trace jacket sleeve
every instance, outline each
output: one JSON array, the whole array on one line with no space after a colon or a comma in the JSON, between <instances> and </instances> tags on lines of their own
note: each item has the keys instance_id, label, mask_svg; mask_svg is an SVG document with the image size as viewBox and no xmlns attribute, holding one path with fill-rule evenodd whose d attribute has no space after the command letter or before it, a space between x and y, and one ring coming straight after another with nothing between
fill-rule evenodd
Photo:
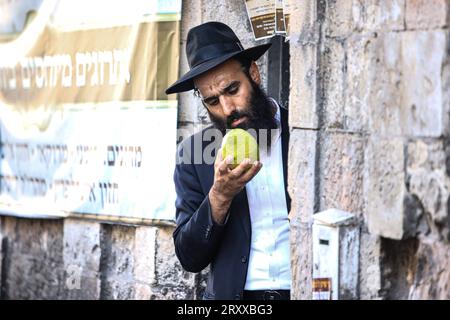
<instances>
[{"instance_id":1,"label":"jacket sleeve","mask_svg":"<svg viewBox=\"0 0 450 320\"><path fill-rule=\"evenodd\" d=\"M177 226L173 234L176 255L184 269L191 272L199 272L209 265L220 245L221 240L226 227L226 221L222 226L213 221L209 198L202 190L198 175L194 165L182 163L177 159L174 175L175 188L177 193L176 204L176 218Z\"/></svg>"}]
</instances>

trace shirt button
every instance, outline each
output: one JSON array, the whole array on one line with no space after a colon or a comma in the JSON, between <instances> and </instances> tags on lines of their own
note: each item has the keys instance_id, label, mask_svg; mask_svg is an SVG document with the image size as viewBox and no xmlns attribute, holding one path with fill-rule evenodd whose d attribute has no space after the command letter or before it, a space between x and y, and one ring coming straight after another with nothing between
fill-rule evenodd
<instances>
[{"instance_id":1,"label":"shirt button","mask_svg":"<svg viewBox=\"0 0 450 320\"><path fill-rule=\"evenodd\" d=\"M240 300L241 298L240 294L236 294L235 296L235 300Z\"/></svg>"},{"instance_id":2,"label":"shirt button","mask_svg":"<svg viewBox=\"0 0 450 320\"><path fill-rule=\"evenodd\" d=\"M247 261L247 257L246 256L242 256L241 258L241 262L244 263L248 262Z\"/></svg>"}]
</instances>

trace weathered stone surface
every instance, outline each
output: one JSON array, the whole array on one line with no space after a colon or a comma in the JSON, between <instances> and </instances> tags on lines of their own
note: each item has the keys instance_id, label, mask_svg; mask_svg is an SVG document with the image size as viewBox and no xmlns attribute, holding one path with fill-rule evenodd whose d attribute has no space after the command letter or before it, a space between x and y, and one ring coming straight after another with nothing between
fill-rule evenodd
<instances>
[{"instance_id":1,"label":"weathered stone surface","mask_svg":"<svg viewBox=\"0 0 450 320\"><path fill-rule=\"evenodd\" d=\"M352 12L353 10L353 1L343 0L330 0L326 2L326 9L328 13L325 20L325 31L327 35L335 37L345 37L349 35L352 31L354 27L353 16Z\"/></svg>"},{"instance_id":2,"label":"weathered stone surface","mask_svg":"<svg viewBox=\"0 0 450 320\"><path fill-rule=\"evenodd\" d=\"M289 192L292 199L290 217L291 232L290 236L291 242L292 289L291 295L293 299L311 299L312 294L312 216L314 212L316 199L315 181L317 137L318 132L313 130L303 130L295 129L291 132L289 152L288 184Z\"/></svg>"},{"instance_id":3,"label":"weathered stone surface","mask_svg":"<svg viewBox=\"0 0 450 320\"><path fill-rule=\"evenodd\" d=\"M157 282L155 265L157 228L142 226L137 227L127 226L119 226L103 225L102 248L102 255L101 268L102 272L101 291L101 299L140 299L144 300L153 299L154 291L159 289Z\"/></svg>"},{"instance_id":4,"label":"weathered stone surface","mask_svg":"<svg viewBox=\"0 0 450 320\"><path fill-rule=\"evenodd\" d=\"M118 300L134 298L135 290L133 283L135 257L133 253L134 251L135 227L131 227L116 225L102 225L101 252L102 250L101 261L101 299L111 299Z\"/></svg>"},{"instance_id":5,"label":"weathered stone surface","mask_svg":"<svg viewBox=\"0 0 450 320\"><path fill-rule=\"evenodd\" d=\"M262 44L269 40L261 40L255 41L249 20L246 13L245 2L241 1L214 1L202 0L202 7L201 11L202 17L202 22L213 21L220 21L230 26L240 40L244 48L247 48ZM257 62L260 70L263 87L265 87L267 83L267 54L264 54Z\"/></svg>"},{"instance_id":6,"label":"weathered stone surface","mask_svg":"<svg viewBox=\"0 0 450 320\"><path fill-rule=\"evenodd\" d=\"M380 299L381 280L380 259L380 237L372 235L368 233L363 229L360 236L360 251L359 255L360 259L359 288L359 298L365 300Z\"/></svg>"},{"instance_id":7,"label":"weathered stone surface","mask_svg":"<svg viewBox=\"0 0 450 320\"><path fill-rule=\"evenodd\" d=\"M433 239L421 237L417 251L417 254L414 273L414 280L412 285L409 290L409 299L450 299L450 252L448 244L437 241Z\"/></svg>"},{"instance_id":8,"label":"weathered stone surface","mask_svg":"<svg viewBox=\"0 0 450 320\"><path fill-rule=\"evenodd\" d=\"M316 156L317 131L309 130L302 130L294 129L290 136L288 178L288 190L292 200L291 205L291 210L290 215L291 223L312 222L311 218L315 208L316 195L315 184Z\"/></svg>"},{"instance_id":9,"label":"weathered stone surface","mask_svg":"<svg viewBox=\"0 0 450 320\"><path fill-rule=\"evenodd\" d=\"M443 133L446 137L450 137L450 55L446 54L445 53L442 68L442 100L443 107L442 111L443 129ZM445 52L450 52L450 41L447 41L446 44ZM446 39L449 39L450 34L447 30L445 34Z\"/></svg>"},{"instance_id":10,"label":"weathered stone surface","mask_svg":"<svg viewBox=\"0 0 450 320\"><path fill-rule=\"evenodd\" d=\"M150 286L154 285L157 281L155 271L156 240L158 228L154 227L140 226L135 229L134 250L135 262L134 267L134 281ZM166 253L170 255L170 252Z\"/></svg>"},{"instance_id":11,"label":"weathered stone surface","mask_svg":"<svg viewBox=\"0 0 450 320\"><path fill-rule=\"evenodd\" d=\"M291 127L311 129L317 129L319 125L318 120L318 107L316 99L317 87L317 77L316 73L317 63L317 48L312 45L308 45L296 47L291 45L290 49L291 69L290 105L294 107L289 108L289 119Z\"/></svg>"},{"instance_id":12,"label":"weathered stone surface","mask_svg":"<svg viewBox=\"0 0 450 320\"><path fill-rule=\"evenodd\" d=\"M101 252L100 235L101 231L100 224L96 222L90 222L77 219L64 219L63 240L64 245L63 252L65 279L64 287L66 291L66 299L100 299L100 260Z\"/></svg>"},{"instance_id":13,"label":"weathered stone surface","mask_svg":"<svg viewBox=\"0 0 450 320\"><path fill-rule=\"evenodd\" d=\"M384 1L382 0L356 1L358 0L330 0L326 2L326 9L325 30L326 34L335 37L346 37L355 32L366 32L382 30L386 31L393 30L404 30L405 4L405 0Z\"/></svg>"},{"instance_id":14,"label":"weathered stone surface","mask_svg":"<svg viewBox=\"0 0 450 320\"><path fill-rule=\"evenodd\" d=\"M409 192L415 196L419 202L418 204L429 218L428 226L433 234L445 241L449 241L450 231L450 226L448 206L448 199L450 199L450 180L446 173L445 164L445 156L444 141L440 139L429 139L425 140L417 140L409 142L407 148L407 163L408 185Z\"/></svg>"},{"instance_id":15,"label":"weathered stone surface","mask_svg":"<svg viewBox=\"0 0 450 320\"><path fill-rule=\"evenodd\" d=\"M187 40L187 36L189 29L201 23L202 21L202 0L182 0L182 7L181 26L181 30L180 39L185 42ZM183 45L181 48L185 58L181 60L187 63L185 55L185 48Z\"/></svg>"},{"instance_id":16,"label":"weathered stone surface","mask_svg":"<svg viewBox=\"0 0 450 320\"><path fill-rule=\"evenodd\" d=\"M181 22L181 33L180 37L181 41L180 52L180 57L179 72L180 76L189 71L189 67L185 51L186 45L187 34L190 28L194 27L202 22L201 7L201 0L183 0L182 5L182 10L183 12ZM199 114L199 110L203 107L199 99L196 98L191 91L189 92L185 92L178 95L179 102L178 113L178 122L187 122L196 123L200 121Z\"/></svg>"},{"instance_id":17,"label":"weathered stone surface","mask_svg":"<svg viewBox=\"0 0 450 320\"><path fill-rule=\"evenodd\" d=\"M62 220L45 220L25 219L10 217L3 217L3 272L2 276L4 287L2 291L3 294L2 299L59 299L64 296L63 243L63 224Z\"/></svg>"},{"instance_id":18,"label":"weathered stone surface","mask_svg":"<svg viewBox=\"0 0 450 320\"><path fill-rule=\"evenodd\" d=\"M445 159L446 167L446 173L449 178L450 176L450 136L447 136L446 140L445 138L445 151L446 157L445 155L446 161Z\"/></svg>"},{"instance_id":19,"label":"weathered stone surface","mask_svg":"<svg viewBox=\"0 0 450 320\"><path fill-rule=\"evenodd\" d=\"M244 47L245 48L253 46L257 44L262 44L260 40L258 43L255 42L250 23L246 11L245 2L241 1L214 1L202 0L202 9L201 7L202 22L213 21L220 21L230 26L235 32Z\"/></svg>"},{"instance_id":20,"label":"weathered stone surface","mask_svg":"<svg viewBox=\"0 0 450 320\"><path fill-rule=\"evenodd\" d=\"M403 207L403 201L405 193L404 150L404 144L402 138L380 139L372 137L369 140L368 148L366 154L366 171L367 175L365 186L366 184L367 206L366 219L370 233L393 239L402 239L405 232L403 224L404 220Z\"/></svg>"},{"instance_id":21,"label":"weathered stone surface","mask_svg":"<svg viewBox=\"0 0 450 320\"><path fill-rule=\"evenodd\" d=\"M160 228L157 233L156 250L156 276L158 287L158 291L154 292L154 298L159 299L195 299L195 274L184 271L176 256L172 236L173 228Z\"/></svg>"},{"instance_id":22,"label":"weathered stone surface","mask_svg":"<svg viewBox=\"0 0 450 320\"><path fill-rule=\"evenodd\" d=\"M343 132L325 132L322 137L320 143L320 210L326 210L330 208L335 208L349 212L362 219L364 207L364 188L363 184L364 168L364 151L366 144L366 140L363 136L356 134L350 134Z\"/></svg>"},{"instance_id":23,"label":"weathered stone surface","mask_svg":"<svg viewBox=\"0 0 450 320\"><path fill-rule=\"evenodd\" d=\"M368 123L369 131L378 135L386 137L394 135L425 136L439 137L443 132L441 74L443 58L446 46L445 33L440 31L420 32L390 33L380 34L375 38L355 37L348 40L346 52L348 67L345 90L345 113L363 121L353 121L352 127L357 130L364 129L365 110L368 105ZM358 127L358 122L362 122L362 126Z\"/></svg>"},{"instance_id":24,"label":"weathered stone surface","mask_svg":"<svg viewBox=\"0 0 450 320\"><path fill-rule=\"evenodd\" d=\"M444 31L434 31L432 32L405 32L402 38L402 53L401 57L402 61L402 90L401 94L402 104L403 133L407 135L416 136L422 136L439 137L443 132L442 108L443 104L442 97L441 76L443 60L446 48L446 37Z\"/></svg>"},{"instance_id":25,"label":"weathered stone surface","mask_svg":"<svg viewBox=\"0 0 450 320\"><path fill-rule=\"evenodd\" d=\"M370 44L377 39L373 36L366 37L356 36L348 39L344 44L345 50L345 54L344 61L341 62L337 61L332 64L339 69L335 72L343 74L343 85L328 86L323 90L339 101L339 99L335 97L339 94L338 90L342 87L343 95L343 102L337 104L341 104L340 113L341 117L338 123L341 123L341 127L349 131L363 132L368 131L369 125L369 114L371 79L372 75L370 65L372 62L372 58L370 50ZM387 90L386 95L389 96Z\"/></svg>"},{"instance_id":26,"label":"weathered stone surface","mask_svg":"<svg viewBox=\"0 0 450 320\"><path fill-rule=\"evenodd\" d=\"M389 1L379 0L370 0L368 1L353 1L352 15L355 27L357 31L376 31L380 30L385 31L396 31L404 29L405 9L405 0L393 0Z\"/></svg>"},{"instance_id":27,"label":"weathered stone surface","mask_svg":"<svg viewBox=\"0 0 450 320\"><path fill-rule=\"evenodd\" d=\"M440 139L416 139L408 142L407 147L407 164L408 172L413 172L417 170L424 169L428 171L441 170L445 169L445 159L444 142Z\"/></svg>"},{"instance_id":28,"label":"weathered stone surface","mask_svg":"<svg viewBox=\"0 0 450 320\"><path fill-rule=\"evenodd\" d=\"M290 91L289 102L292 107L289 108L289 118L290 126L300 128L317 129L319 125L318 120L318 106L316 101L318 74L317 47L319 30L316 24L317 15L315 1L303 1L291 3L293 6L291 15L290 56Z\"/></svg>"},{"instance_id":29,"label":"weathered stone surface","mask_svg":"<svg viewBox=\"0 0 450 320\"><path fill-rule=\"evenodd\" d=\"M292 45L299 46L297 45L318 44L319 35L319 31L320 25L317 20L317 1L313 0L306 0L304 1L291 1L290 4L291 8L290 29L289 39L292 47Z\"/></svg>"},{"instance_id":30,"label":"weathered stone surface","mask_svg":"<svg viewBox=\"0 0 450 320\"><path fill-rule=\"evenodd\" d=\"M292 276L291 299L312 299L312 273L313 269L312 252L312 225L309 223L295 223L291 225L290 231L291 243L291 270Z\"/></svg>"},{"instance_id":31,"label":"weathered stone surface","mask_svg":"<svg viewBox=\"0 0 450 320\"><path fill-rule=\"evenodd\" d=\"M362 84L358 92L363 97L362 102L368 104L369 110L369 114L368 123L370 132L385 137L402 135L403 121L402 102L399 93L402 89L403 80L401 76L401 54L402 34L398 33L388 33L380 35L376 38L364 44L365 48L365 72L366 76L360 80ZM353 77L349 77L350 82Z\"/></svg>"},{"instance_id":32,"label":"weathered stone surface","mask_svg":"<svg viewBox=\"0 0 450 320\"><path fill-rule=\"evenodd\" d=\"M405 21L407 29L430 29L444 27L448 25L448 15L449 5L448 1L444 0L406 0L406 14Z\"/></svg>"},{"instance_id":33,"label":"weathered stone surface","mask_svg":"<svg viewBox=\"0 0 450 320\"><path fill-rule=\"evenodd\" d=\"M324 126L328 128L344 129L346 126L346 122L349 116L345 114L345 103L344 99L345 89L345 82L346 64L345 51L342 43L332 39L325 42L325 47L321 56L321 73L323 86L322 91Z\"/></svg>"}]
</instances>

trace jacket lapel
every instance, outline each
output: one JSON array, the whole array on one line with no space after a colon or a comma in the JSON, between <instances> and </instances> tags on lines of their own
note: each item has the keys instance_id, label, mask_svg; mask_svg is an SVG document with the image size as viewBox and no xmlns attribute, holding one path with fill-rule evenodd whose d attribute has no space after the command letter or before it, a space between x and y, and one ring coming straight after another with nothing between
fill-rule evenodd
<instances>
[{"instance_id":1,"label":"jacket lapel","mask_svg":"<svg viewBox=\"0 0 450 320\"><path fill-rule=\"evenodd\" d=\"M289 141L290 133L288 121L288 110L280 105L280 112L282 131L281 137L282 141L282 148L283 170L284 182L286 199L287 209L289 214L291 204L291 199L289 195L287 187L288 185L288 157Z\"/></svg>"}]
</instances>

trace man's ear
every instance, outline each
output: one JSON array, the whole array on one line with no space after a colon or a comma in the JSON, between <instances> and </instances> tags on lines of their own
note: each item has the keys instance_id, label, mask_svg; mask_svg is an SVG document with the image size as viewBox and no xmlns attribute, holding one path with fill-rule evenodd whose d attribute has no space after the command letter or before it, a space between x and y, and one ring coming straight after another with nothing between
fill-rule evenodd
<instances>
[{"instance_id":1,"label":"man's ear","mask_svg":"<svg viewBox=\"0 0 450 320\"><path fill-rule=\"evenodd\" d=\"M251 65L249 69L249 73L253 81L259 85L261 84L261 78L260 74L259 69L255 61L252 61Z\"/></svg>"}]
</instances>

